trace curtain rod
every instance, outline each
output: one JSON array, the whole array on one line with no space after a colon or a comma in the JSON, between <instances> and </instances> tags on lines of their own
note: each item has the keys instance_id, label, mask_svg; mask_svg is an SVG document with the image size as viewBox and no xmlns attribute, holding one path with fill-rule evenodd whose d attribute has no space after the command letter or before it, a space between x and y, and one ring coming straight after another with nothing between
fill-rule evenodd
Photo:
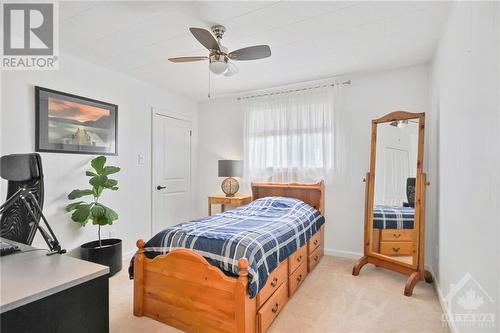
<instances>
[{"instance_id":1,"label":"curtain rod","mask_svg":"<svg viewBox=\"0 0 500 333\"><path fill-rule=\"evenodd\" d=\"M310 90L321 88L324 88L329 86L344 85L350 85L352 80L348 80L341 83L335 83L327 84L316 86L304 88L293 89L261 94L242 97L238 97L237 100L248 99L249 99L266 96L276 95L288 93L295 92Z\"/></svg>"}]
</instances>

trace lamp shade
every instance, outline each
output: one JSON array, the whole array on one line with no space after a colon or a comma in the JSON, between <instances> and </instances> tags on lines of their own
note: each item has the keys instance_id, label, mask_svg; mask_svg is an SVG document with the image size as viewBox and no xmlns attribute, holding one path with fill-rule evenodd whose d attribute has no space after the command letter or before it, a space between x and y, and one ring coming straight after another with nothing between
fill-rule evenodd
<instances>
[{"instance_id":1,"label":"lamp shade","mask_svg":"<svg viewBox=\"0 0 500 333\"><path fill-rule=\"evenodd\" d=\"M242 177L243 171L243 165L241 160L219 160L218 163L218 176L221 177Z\"/></svg>"}]
</instances>

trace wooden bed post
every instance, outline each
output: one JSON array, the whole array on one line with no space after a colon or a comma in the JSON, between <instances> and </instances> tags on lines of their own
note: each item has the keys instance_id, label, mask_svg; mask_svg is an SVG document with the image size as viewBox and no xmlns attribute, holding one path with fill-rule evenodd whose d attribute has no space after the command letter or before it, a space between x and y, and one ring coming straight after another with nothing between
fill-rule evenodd
<instances>
[{"instance_id":1,"label":"wooden bed post","mask_svg":"<svg viewBox=\"0 0 500 333\"><path fill-rule=\"evenodd\" d=\"M246 258L242 258L238 260L239 276L236 284L235 291L235 308L236 330L239 333L243 333L250 332L247 321L251 321L247 317L247 311L249 311L249 305L247 301L248 270L249 264L248 260Z\"/></svg>"},{"instance_id":2,"label":"wooden bed post","mask_svg":"<svg viewBox=\"0 0 500 333\"><path fill-rule=\"evenodd\" d=\"M144 292L144 250L145 242L140 238L136 243L138 250L134 260L134 316L143 316Z\"/></svg>"}]
</instances>

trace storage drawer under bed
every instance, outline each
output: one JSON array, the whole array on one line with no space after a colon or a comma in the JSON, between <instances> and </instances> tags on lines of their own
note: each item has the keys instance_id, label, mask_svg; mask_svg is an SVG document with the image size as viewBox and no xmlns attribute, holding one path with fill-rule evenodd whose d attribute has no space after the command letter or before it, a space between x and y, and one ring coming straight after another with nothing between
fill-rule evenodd
<instances>
[{"instance_id":1,"label":"storage drawer under bed","mask_svg":"<svg viewBox=\"0 0 500 333\"><path fill-rule=\"evenodd\" d=\"M271 325L274 320L278 315L288 301L288 283L285 281L267 301L258 311L257 318L258 332L262 333L266 331Z\"/></svg>"},{"instance_id":2,"label":"storage drawer under bed","mask_svg":"<svg viewBox=\"0 0 500 333\"><path fill-rule=\"evenodd\" d=\"M288 259L286 259L270 274L266 283L257 296L257 308L260 308L270 297L281 285L288 280Z\"/></svg>"}]
</instances>

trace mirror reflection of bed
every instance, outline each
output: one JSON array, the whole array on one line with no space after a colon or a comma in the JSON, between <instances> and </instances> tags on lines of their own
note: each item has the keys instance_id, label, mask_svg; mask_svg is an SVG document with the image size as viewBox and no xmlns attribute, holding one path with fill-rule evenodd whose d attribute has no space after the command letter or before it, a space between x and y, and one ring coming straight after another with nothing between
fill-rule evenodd
<instances>
[{"instance_id":1,"label":"mirror reflection of bed","mask_svg":"<svg viewBox=\"0 0 500 333\"><path fill-rule=\"evenodd\" d=\"M418 119L410 119L378 124L376 147L375 186L374 191L372 245L372 251L412 265L416 261L416 248L414 223L415 189L417 166L418 142Z\"/></svg>"}]
</instances>

